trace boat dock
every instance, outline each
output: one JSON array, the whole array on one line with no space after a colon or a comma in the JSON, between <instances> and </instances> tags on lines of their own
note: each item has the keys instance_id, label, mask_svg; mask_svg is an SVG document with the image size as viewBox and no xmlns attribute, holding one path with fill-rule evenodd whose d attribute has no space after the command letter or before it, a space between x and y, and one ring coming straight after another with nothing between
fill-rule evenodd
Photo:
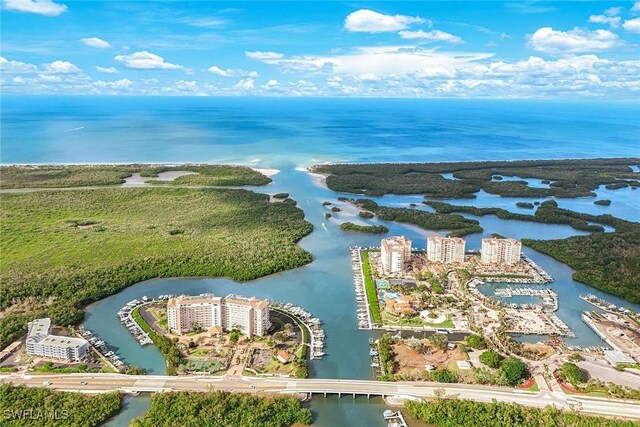
<instances>
[{"instance_id":1,"label":"boat dock","mask_svg":"<svg viewBox=\"0 0 640 427\"><path fill-rule=\"evenodd\" d=\"M380 362L379 355L378 346L376 340L373 338L369 338L369 353L371 360L371 366L375 377L382 375L382 370Z\"/></svg>"},{"instance_id":2,"label":"boat dock","mask_svg":"<svg viewBox=\"0 0 640 427\"><path fill-rule=\"evenodd\" d=\"M550 275L539 266L530 258L526 254L522 253L521 255L521 259L528 264L534 269L537 274L536 281L533 283L550 283L554 282L554 278Z\"/></svg>"},{"instance_id":3,"label":"boat dock","mask_svg":"<svg viewBox=\"0 0 640 427\"><path fill-rule=\"evenodd\" d=\"M132 314L135 309L155 300L150 300L144 296L142 301L135 299L129 302L118 311L117 315L122 323L142 346L154 343L149 336L138 324L133 318Z\"/></svg>"},{"instance_id":4,"label":"boat dock","mask_svg":"<svg viewBox=\"0 0 640 427\"><path fill-rule=\"evenodd\" d=\"M383 413L384 420L387 421L389 427L409 427L405 420L404 417L400 411L385 410Z\"/></svg>"},{"instance_id":5,"label":"boat dock","mask_svg":"<svg viewBox=\"0 0 640 427\"><path fill-rule=\"evenodd\" d=\"M109 350L105 342L94 336L93 333L86 329L82 325L78 327L79 334L86 340L87 340L92 349L102 358L115 370L126 369L126 365L115 352Z\"/></svg>"},{"instance_id":6,"label":"boat dock","mask_svg":"<svg viewBox=\"0 0 640 427\"><path fill-rule=\"evenodd\" d=\"M494 295L500 297L529 296L539 297L542 301L540 308L544 310L557 311L558 307L558 302L557 293L550 289L537 289L526 287L527 288L512 287L507 288L499 288L494 291ZM509 304L512 306L515 304ZM517 308L516 306L511 308ZM525 308L531 308L530 306ZM529 306L533 304L528 304Z\"/></svg>"},{"instance_id":7,"label":"boat dock","mask_svg":"<svg viewBox=\"0 0 640 427\"><path fill-rule=\"evenodd\" d=\"M351 247L351 260L353 272L355 293L356 293L356 305L358 324L358 329L367 330L372 330L372 321L369 309L369 304L365 286L364 275L361 257L361 247Z\"/></svg>"},{"instance_id":8,"label":"boat dock","mask_svg":"<svg viewBox=\"0 0 640 427\"><path fill-rule=\"evenodd\" d=\"M310 349L310 359L321 359L325 354L324 350L326 337L323 329L322 328L322 321L314 316L310 313L302 308L289 303L285 303L274 301L270 301L270 303L273 307L278 308L294 316L306 327L310 334L310 341L309 345Z\"/></svg>"}]
</instances>

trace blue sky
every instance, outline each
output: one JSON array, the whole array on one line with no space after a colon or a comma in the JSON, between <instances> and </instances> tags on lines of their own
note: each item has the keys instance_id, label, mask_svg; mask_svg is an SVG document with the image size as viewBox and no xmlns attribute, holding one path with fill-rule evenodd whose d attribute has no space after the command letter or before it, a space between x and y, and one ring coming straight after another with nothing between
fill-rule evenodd
<instances>
[{"instance_id":1,"label":"blue sky","mask_svg":"<svg viewBox=\"0 0 640 427\"><path fill-rule=\"evenodd\" d=\"M21 94L195 95L404 97L573 98L637 99L640 94L640 2L497 2L462 1L456 2L201 2L2 0L1 59L2 93Z\"/></svg>"}]
</instances>

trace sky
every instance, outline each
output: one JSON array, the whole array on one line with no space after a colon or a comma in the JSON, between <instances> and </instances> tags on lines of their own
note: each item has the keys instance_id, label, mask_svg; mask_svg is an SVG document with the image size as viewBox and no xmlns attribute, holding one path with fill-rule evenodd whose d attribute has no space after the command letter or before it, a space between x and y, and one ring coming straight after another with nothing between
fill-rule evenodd
<instances>
[{"instance_id":1,"label":"sky","mask_svg":"<svg viewBox=\"0 0 640 427\"><path fill-rule=\"evenodd\" d=\"M640 99L640 1L593 2L589 1L557 2L442 1L418 2L194 2L26 0L1 0L1 34L0 51L1 93L6 94L150 95L477 98Z\"/></svg>"}]
</instances>

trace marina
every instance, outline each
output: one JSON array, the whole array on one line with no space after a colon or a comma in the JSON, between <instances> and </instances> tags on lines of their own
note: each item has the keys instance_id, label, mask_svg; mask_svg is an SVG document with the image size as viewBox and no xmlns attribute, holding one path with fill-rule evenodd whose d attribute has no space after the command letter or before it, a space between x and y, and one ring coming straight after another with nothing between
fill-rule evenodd
<instances>
[{"instance_id":1,"label":"marina","mask_svg":"<svg viewBox=\"0 0 640 427\"><path fill-rule=\"evenodd\" d=\"M360 250L360 247L351 247L351 262L353 273L354 286L356 297L356 307L358 323L358 329L367 330L371 330L373 322L372 322L365 282Z\"/></svg>"},{"instance_id":2,"label":"marina","mask_svg":"<svg viewBox=\"0 0 640 427\"><path fill-rule=\"evenodd\" d=\"M558 305L557 293L550 289L539 289L529 288L510 287L506 288L499 288L494 290L494 295L498 297L509 298L516 296L531 296L539 298L541 301L541 305L527 304L527 309L532 309L532 306L539 306L542 310L549 311L557 311ZM515 308L522 307L522 304L516 304L510 303L506 305L511 308Z\"/></svg>"},{"instance_id":3,"label":"marina","mask_svg":"<svg viewBox=\"0 0 640 427\"><path fill-rule=\"evenodd\" d=\"M604 311L613 313L618 314L624 314L634 318L638 321L640 321L640 318L637 313L632 310L628 308L616 306L616 305L606 301L592 294L586 295L579 295L579 298L596 307Z\"/></svg>"},{"instance_id":4,"label":"marina","mask_svg":"<svg viewBox=\"0 0 640 427\"><path fill-rule=\"evenodd\" d=\"M91 347L98 355L106 360L115 370L126 369L127 366L115 352L109 349L104 341L94 336L92 332L88 330L82 325L79 325L78 331L82 338L86 339Z\"/></svg>"},{"instance_id":5,"label":"marina","mask_svg":"<svg viewBox=\"0 0 640 427\"><path fill-rule=\"evenodd\" d=\"M145 296L142 300L135 299L129 302L118 311L117 315L121 322L129 331L139 343L139 344L143 346L154 343L149 336L138 324L133 318L132 314L135 309L154 301L156 301ZM171 296L163 295L159 299L167 299Z\"/></svg>"},{"instance_id":6,"label":"marina","mask_svg":"<svg viewBox=\"0 0 640 427\"><path fill-rule=\"evenodd\" d=\"M293 315L306 327L310 334L310 340L309 344L310 352L310 359L322 359L325 354L325 344L326 336L322 326L322 322L319 318L315 317L310 313L302 308L289 303L285 303L274 301L270 301L270 303L273 307L281 309Z\"/></svg>"}]
</instances>

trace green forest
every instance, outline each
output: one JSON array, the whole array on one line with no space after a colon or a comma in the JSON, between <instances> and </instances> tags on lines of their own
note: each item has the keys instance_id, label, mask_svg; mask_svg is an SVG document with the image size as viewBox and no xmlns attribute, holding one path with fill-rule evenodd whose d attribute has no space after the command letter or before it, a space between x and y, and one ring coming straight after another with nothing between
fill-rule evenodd
<instances>
[{"instance_id":1,"label":"green forest","mask_svg":"<svg viewBox=\"0 0 640 427\"><path fill-rule=\"evenodd\" d=\"M100 425L120 410L122 403L120 394L116 392L94 395L71 392L54 391L44 388L35 388L5 384L0 384L0 425L7 427L37 426L48 427L87 427Z\"/></svg>"},{"instance_id":2,"label":"green forest","mask_svg":"<svg viewBox=\"0 0 640 427\"><path fill-rule=\"evenodd\" d=\"M49 316L55 324L64 326L80 322L83 318L83 307L138 282L157 277L229 277L236 280L248 280L300 266L311 261L311 255L295 244L312 231L312 225L304 220L303 212L290 203L269 203L269 196L244 190L220 189L154 188L109 188L70 191L58 190L3 195L3 209L1 215L0 243L3 249L3 261L0 267L0 279L3 284L0 306L5 316L0 320L0 347L26 332L26 322L38 316Z\"/></svg>"},{"instance_id":3,"label":"green forest","mask_svg":"<svg viewBox=\"0 0 640 427\"><path fill-rule=\"evenodd\" d=\"M514 427L529 427L533 426L546 427L630 427L637 426L637 422L617 420L600 417L583 415L572 412L562 412L552 407L541 409L528 407L512 403L494 401L490 403L482 403L464 399L439 399L431 402L423 402L407 400L404 404L410 415L426 423L441 427L501 427L505 426Z\"/></svg>"},{"instance_id":4,"label":"green forest","mask_svg":"<svg viewBox=\"0 0 640 427\"><path fill-rule=\"evenodd\" d=\"M640 275L640 225L634 222L635 226L611 233L602 233L551 240L543 240L523 239L523 244L548 255L568 265L576 271L572 275L575 280L589 285L611 294L624 298L633 303L640 303L640 283L638 279Z\"/></svg>"},{"instance_id":5,"label":"green forest","mask_svg":"<svg viewBox=\"0 0 640 427\"><path fill-rule=\"evenodd\" d=\"M309 425L312 421L312 413L307 409L302 407L301 402L294 397L282 397L278 396L262 397L246 394L233 394L217 391L213 392L181 392L157 393L152 396L150 410L142 417L131 422L131 427L173 427L177 426L186 427L200 427L204 426L217 427L252 427L256 426L273 427L282 427L294 424L303 425Z\"/></svg>"},{"instance_id":6,"label":"green forest","mask_svg":"<svg viewBox=\"0 0 640 427\"><path fill-rule=\"evenodd\" d=\"M158 173L173 171L189 171L197 174L183 176L171 181L147 181L156 184L226 186L251 185L265 185L271 182L270 178L248 167L224 165L205 165L187 164L174 166L156 165L91 165L75 166L71 165L63 166L46 165L30 166L0 166L0 188L6 189L13 188L56 188L117 185L121 184L134 173L140 173L142 177L157 177Z\"/></svg>"},{"instance_id":7,"label":"green forest","mask_svg":"<svg viewBox=\"0 0 640 427\"><path fill-rule=\"evenodd\" d=\"M639 187L640 183L629 165L637 164L640 160L636 158L614 158L612 159L579 159L467 162L390 164L347 164L317 165L312 168L312 172L328 175L326 181L328 187L335 191L376 196L387 194L421 194L433 198L473 198L475 193L482 189L491 194L512 197L576 197L595 196L594 190L600 185L608 185L608 188ZM503 176L524 178L533 178L550 181L549 188L529 187L526 181L511 181L501 180ZM443 178L444 173L452 173L454 179Z\"/></svg>"},{"instance_id":8,"label":"green forest","mask_svg":"<svg viewBox=\"0 0 640 427\"><path fill-rule=\"evenodd\" d=\"M380 225L377 226L373 225L361 225L350 222L345 222L340 225L341 229L345 231L360 232L378 234L383 234L389 231L387 227Z\"/></svg>"},{"instance_id":9,"label":"green forest","mask_svg":"<svg viewBox=\"0 0 640 427\"><path fill-rule=\"evenodd\" d=\"M377 215L380 220L412 224L428 230L452 230L447 234L452 237L460 237L469 234L482 232L483 230L478 221L473 219L467 219L461 215L444 213L432 213L421 210L405 208L396 208L381 206L374 201L369 199L350 199L350 202L361 209Z\"/></svg>"}]
</instances>

